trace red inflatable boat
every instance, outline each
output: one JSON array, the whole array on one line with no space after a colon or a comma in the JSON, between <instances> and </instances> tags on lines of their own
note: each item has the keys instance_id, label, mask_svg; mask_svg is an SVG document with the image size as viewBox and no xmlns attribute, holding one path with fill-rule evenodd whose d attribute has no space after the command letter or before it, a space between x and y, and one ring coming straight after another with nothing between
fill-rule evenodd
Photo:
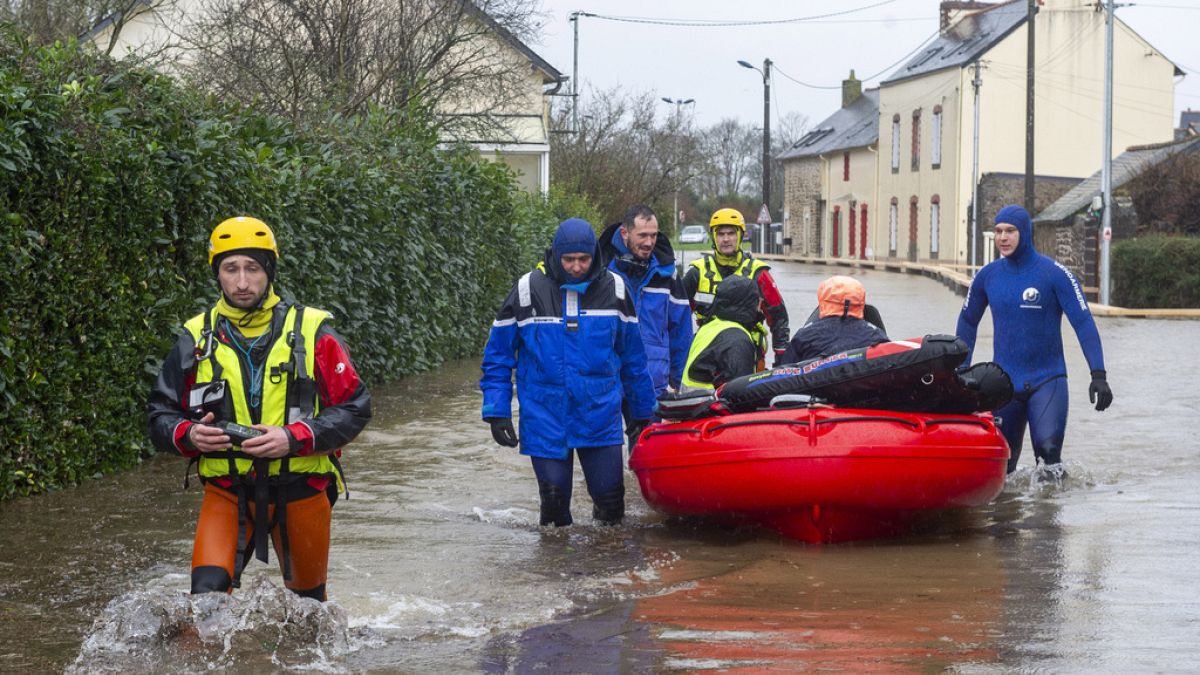
<instances>
[{"instance_id":1,"label":"red inflatable boat","mask_svg":"<svg viewBox=\"0 0 1200 675\"><path fill-rule=\"evenodd\" d=\"M998 495L1004 483L1009 450L990 413L943 414L815 406L764 410L655 425L644 431L629 461L647 502L657 510L674 515L716 517L720 519L761 524L794 539L812 543L830 543L905 534L922 516L987 504Z\"/></svg>"}]
</instances>

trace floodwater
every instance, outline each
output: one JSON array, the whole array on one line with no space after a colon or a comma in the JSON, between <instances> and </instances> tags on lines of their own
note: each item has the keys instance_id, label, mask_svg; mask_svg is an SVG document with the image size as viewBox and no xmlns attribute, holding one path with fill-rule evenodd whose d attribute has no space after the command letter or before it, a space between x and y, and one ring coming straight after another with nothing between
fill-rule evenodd
<instances>
[{"instance_id":1,"label":"floodwater","mask_svg":"<svg viewBox=\"0 0 1200 675\"><path fill-rule=\"evenodd\" d=\"M632 473L627 475L629 518L620 528L594 528L581 476L575 494L576 526L555 532L537 527L537 490L527 459L496 445L479 417L478 362L464 362L375 391L376 419L344 456L352 494L335 507L329 604L297 599L283 590L277 569L252 561L235 596L187 596L191 538L201 491L182 491L183 460L158 455L126 474L89 481L80 487L0 505L0 671L153 672L312 670L327 672L736 672L827 670L856 672L1195 672L1200 654L1200 444L1191 426L1198 398L1200 322L1099 318L1115 404L1102 414L1087 406L1087 367L1066 325L1072 408L1064 455L1070 477L1060 486L1036 481L1028 452L996 502L904 539L832 546L804 546L758 530L735 530L664 518L645 506ZM929 278L851 270L864 282L893 339L952 331L961 299ZM846 270L783 263L773 266L796 325L814 306L816 284L826 275ZM977 359L990 355L990 319L985 318Z\"/></svg>"}]
</instances>

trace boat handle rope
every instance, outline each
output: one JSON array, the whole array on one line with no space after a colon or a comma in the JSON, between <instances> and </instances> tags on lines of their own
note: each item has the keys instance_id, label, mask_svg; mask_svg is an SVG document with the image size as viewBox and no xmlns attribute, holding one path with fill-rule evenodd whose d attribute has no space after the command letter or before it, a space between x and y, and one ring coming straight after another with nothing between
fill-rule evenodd
<instances>
[{"instance_id":1,"label":"boat handle rope","mask_svg":"<svg viewBox=\"0 0 1200 675\"><path fill-rule=\"evenodd\" d=\"M707 429L708 432L716 432L727 428L744 426L765 425L800 425L807 426L811 424L822 425L843 422L874 421L889 421L920 429L922 425L916 421L904 418L887 416L847 416L842 417L822 419L811 422L807 420L745 420L716 425Z\"/></svg>"}]
</instances>

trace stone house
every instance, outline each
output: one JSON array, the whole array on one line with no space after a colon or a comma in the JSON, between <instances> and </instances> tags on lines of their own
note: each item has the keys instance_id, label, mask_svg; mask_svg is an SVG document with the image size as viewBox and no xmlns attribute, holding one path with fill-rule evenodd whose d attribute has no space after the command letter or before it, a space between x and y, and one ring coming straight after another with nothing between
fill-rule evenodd
<instances>
[{"instance_id":1,"label":"stone house","mask_svg":"<svg viewBox=\"0 0 1200 675\"><path fill-rule=\"evenodd\" d=\"M852 70L849 78L843 82L842 107L810 130L779 157L784 167L784 208L783 217L785 252L808 256L829 257L867 257L869 219L877 217L876 168L878 125L878 89L863 91Z\"/></svg>"}]
</instances>

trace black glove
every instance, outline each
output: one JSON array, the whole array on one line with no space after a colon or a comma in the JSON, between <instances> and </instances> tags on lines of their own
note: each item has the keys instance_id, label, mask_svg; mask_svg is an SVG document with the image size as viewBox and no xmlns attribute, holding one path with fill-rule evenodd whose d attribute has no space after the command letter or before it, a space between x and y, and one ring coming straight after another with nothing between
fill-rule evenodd
<instances>
[{"instance_id":1,"label":"black glove","mask_svg":"<svg viewBox=\"0 0 1200 675\"><path fill-rule=\"evenodd\" d=\"M1106 380L1106 370L1091 370L1092 379L1089 389L1089 398L1090 402L1095 404L1095 410L1102 411L1111 405L1113 398L1113 394Z\"/></svg>"},{"instance_id":2,"label":"black glove","mask_svg":"<svg viewBox=\"0 0 1200 675\"><path fill-rule=\"evenodd\" d=\"M774 360L770 368L777 368L783 365L783 358L786 352L786 349L774 349Z\"/></svg>"},{"instance_id":3,"label":"black glove","mask_svg":"<svg viewBox=\"0 0 1200 675\"><path fill-rule=\"evenodd\" d=\"M650 423L650 420L640 419L642 420L631 420L627 423L626 430L626 434L630 441L631 446L635 445L638 438L644 430Z\"/></svg>"},{"instance_id":4,"label":"black glove","mask_svg":"<svg viewBox=\"0 0 1200 675\"><path fill-rule=\"evenodd\" d=\"M518 447L518 439L510 418L485 418L485 421L489 423L491 427L491 431L494 441L501 446L512 447Z\"/></svg>"}]
</instances>

